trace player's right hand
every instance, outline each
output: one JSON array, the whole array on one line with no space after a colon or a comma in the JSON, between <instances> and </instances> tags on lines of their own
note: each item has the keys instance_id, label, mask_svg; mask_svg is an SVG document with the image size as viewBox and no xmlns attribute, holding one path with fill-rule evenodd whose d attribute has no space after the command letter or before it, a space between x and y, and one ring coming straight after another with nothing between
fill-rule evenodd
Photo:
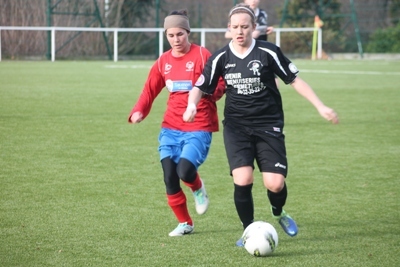
<instances>
[{"instance_id":1,"label":"player's right hand","mask_svg":"<svg viewBox=\"0 0 400 267\"><path fill-rule=\"evenodd\" d=\"M193 122L196 114L197 113L197 109L195 104L192 103L188 105L186 110L183 115L183 121L188 122Z\"/></svg>"},{"instance_id":2,"label":"player's right hand","mask_svg":"<svg viewBox=\"0 0 400 267\"><path fill-rule=\"evenodd\" d=\"M141 112L137 111L138 112L135 112L131 115L130 120L133 123L140 123L143 119L143 114Z\"/></svg>"}]
</instances>

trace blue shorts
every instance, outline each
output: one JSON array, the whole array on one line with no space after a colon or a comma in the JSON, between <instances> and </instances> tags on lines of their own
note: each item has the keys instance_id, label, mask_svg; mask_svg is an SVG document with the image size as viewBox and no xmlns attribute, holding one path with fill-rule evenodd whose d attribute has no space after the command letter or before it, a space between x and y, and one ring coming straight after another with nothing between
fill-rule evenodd
<instances>
[{"instance_id":1,"label":"blue shorts","mask_svg":"<svg viewBox=\"0 0 400 267\"><path fill-rule=\"evenodd\" d=\"M181 131L162 128L158 139L160 144L158 149L160 154L160 160L161 160L169 156L175 163L179 163L180 158L184 158L188 160L193 163L196 169L204 162L208 154L212 138L212 133L203 131L185 132Z\"/></svg>"}]
</instances>

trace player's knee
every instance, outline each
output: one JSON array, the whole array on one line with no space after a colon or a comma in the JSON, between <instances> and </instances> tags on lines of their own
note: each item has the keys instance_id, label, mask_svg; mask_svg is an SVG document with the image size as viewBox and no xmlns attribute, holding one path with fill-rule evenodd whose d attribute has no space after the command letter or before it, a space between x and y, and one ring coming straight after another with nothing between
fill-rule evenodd
<instances>
[{"instance_id":1,"label":"player's knee","mask_svg":"<svg viewBox=\"0 0 400 267\"><path fill-rule=\"evenodd\" d=\"M277 173L263 172L263 182L265 187L269 190L276 193L280 192L284 187L285 185L285 176L282 174Z\"/></svg>"},{"instance_id":2,"label":"player's knee","mask_svg":"<svg viewBox=\"0 0 400 267\"><path fill-rule=\"evenodd\" d=\"M266 188L269 190L275 193L276 193L280 192L283 188L283 185L281 184L271 184Z\"/></svg>"},{"instance_id":3,"label":"player's knee","mask_svg":"<svg viewBox=\"0 0 400 267\"><path fill-rule=\"evenodd\" d=\"M285 187L285 182L286 181L277 179L272 181L271 181L267 184L265 184L265 187L270 191L275 192L273 193L278 193L282 191Z\"/></svg>"},{"instance_id":4,"label":"player's knee","mask_svg":"<svg viewBox=\"0 0 400 267\"><path fill-rule=\"evenodd\" d=\"M179 177L178 176L176 172L176 163L172 161L173 160L168 157L161 160L161 164L163 168L164 180L165 185L167 194L172 195L180 191L181 190Z\"/></svg>"},{"instance_id":5,"label":"player's knee","mask_svg":"<svg viewBox=\"0 0 400 267\"><path fill-rule=\"evenodd\" d=\"M190 183L194 181L195 180L197 171L195 166L188 160L184 158L181 158L177 166L177 173L179 177L182 181Z\"/></svg>"}]
</instances>

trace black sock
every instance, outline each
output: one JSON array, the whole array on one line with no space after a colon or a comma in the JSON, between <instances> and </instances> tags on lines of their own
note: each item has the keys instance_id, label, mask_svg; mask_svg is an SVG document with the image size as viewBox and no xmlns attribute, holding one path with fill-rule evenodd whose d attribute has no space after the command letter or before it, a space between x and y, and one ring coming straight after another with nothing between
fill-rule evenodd
<instances>
[{"instance_id":1,"label":"black sock","mask_svg":"<svg viewBox=\"0 0 400 267\"><path fill-rule=\"evenodd\" d=\"M273 192L269 190L267 191L268 197L270 201L272 208L272 214L273 212L274 216L278 216L281 215L281 214L287 198L287 188L285 183L284 186L280 192L276 193Z\"/></svg>"},{"instance_id":2,"label":"black sock","mask_svg":"<svg viewBox=\"0 0 400 267\"><path fill-rule=\"evenodd\" d=\"M234 184L234 200L237 212L240 219L243 225L244 229L254 221L254 208L252 194L252 188L253 184L242 186L241 186Z\"/></svg>"}]
</instances>

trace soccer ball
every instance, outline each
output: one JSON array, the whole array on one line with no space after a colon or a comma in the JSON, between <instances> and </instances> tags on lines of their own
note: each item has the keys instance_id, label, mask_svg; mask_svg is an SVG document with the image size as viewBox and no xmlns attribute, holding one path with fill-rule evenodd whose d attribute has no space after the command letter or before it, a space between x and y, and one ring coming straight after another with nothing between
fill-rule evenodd
<instances>
[{"instance_id":1,"label":"soccer ball","mask_svg":"<svg viewBox=\"0 0 400 267\"><path fill-rule=\"evenodd\" d=\"M252 255L259 257L263 257L267 256L273 252L276 248L278 244L278 235L276 229L270 224L266 222L262 221L256 221L249 225L244 231L242 237L243 243L246 250Z\"/></svg>"}]
</instances>

